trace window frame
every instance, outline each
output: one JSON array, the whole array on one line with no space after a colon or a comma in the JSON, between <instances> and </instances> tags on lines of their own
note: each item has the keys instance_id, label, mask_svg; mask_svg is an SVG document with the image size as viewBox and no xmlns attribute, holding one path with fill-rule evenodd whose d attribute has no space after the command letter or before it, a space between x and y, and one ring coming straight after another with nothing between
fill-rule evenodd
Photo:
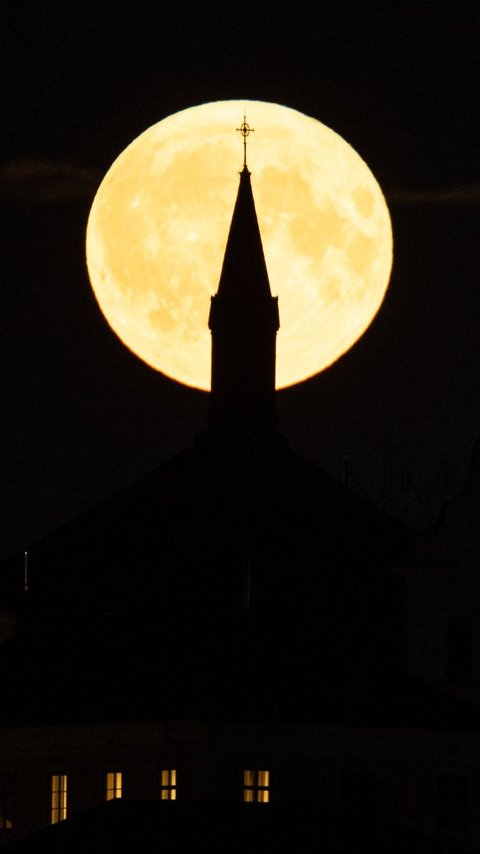
<instances>
[{"instance_id":1,"label":"window frame","mask_svg":"<svg viewBox=\"0 0 480 854\"><path fill-rule=\"evenodd\" d=\"M170 768L159 768L157 774L157 799L165 801L177 801L178 785L178 769L169 767Z\"/></svg>"},{"instance_id":2,"label":"window frame","mask_svg":"<svg viewBox=\"0 0 480 854\"><path fill-rule=\"evenodd\" d=\"M266 804L270 803L271 795L271 772L269 768L251 767L243 770L243 803L257 803Z\"/></svg>"},{"instance_id":3,"label":"window frame","mask_svg":"<svg viewBox=\"0 0 480 854\"><path fill-rule=\"evenodd\" d=\"M105 799L107 802L112 800L121 799L123 796L123 771L107 771L105 774Z\"/></svg>"},{"instance_id":4,"label":"window frame","mask_svg":"<svg viewBox=\"0 0 480 854\"><path fill-rule=\"evenodd\" d=\"M64 771L62 772L52 773L50 776L50 801L49 824L54 825L66 819L68 814L68 774ZM55 785L55 781L58 781L58 789Z\"/></svg>"}]
</instances>

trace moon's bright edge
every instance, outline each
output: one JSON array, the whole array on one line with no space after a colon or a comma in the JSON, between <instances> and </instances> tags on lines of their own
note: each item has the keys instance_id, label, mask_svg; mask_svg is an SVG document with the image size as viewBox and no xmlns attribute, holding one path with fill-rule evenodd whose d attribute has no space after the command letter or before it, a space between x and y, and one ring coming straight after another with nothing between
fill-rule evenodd
<instances>
[{"instance_id":1,"label":"moon's bright edge","mask_svg":"<svg viewBox=\"0 0 480 854\"><path fill-rule=\"evenodd\" d=\"M277 337L277 388L293 385L323 370L348 350L368 327L383 301L392 266L392 230L386 202L379 186L365 162L339 135L311 117L277 104L254 101L226 101L203 104L177 113L147 129L120 154L105 176L94 199L87 226L87 262L92 287L105 318L124 344L150 365L180 383L206 390L210 388L211 339L207 324L211 295L216 293L243 160L242 137L236 132L245 114L253 130L248 139L247 156L272 293L279 298L281 328Z\"/></svg>"}]
</instances>

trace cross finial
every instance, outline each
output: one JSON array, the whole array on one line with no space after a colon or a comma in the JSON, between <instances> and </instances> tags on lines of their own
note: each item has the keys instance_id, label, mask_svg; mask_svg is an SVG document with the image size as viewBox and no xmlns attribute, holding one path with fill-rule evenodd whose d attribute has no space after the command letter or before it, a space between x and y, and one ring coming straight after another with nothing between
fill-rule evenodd
<instances>
[{"instance_id":1,"label":"cross finial","mask_svg":"<svg viewBox=\"0 0 480 854\"><path fill-rule=\"evenodd\" d=\"M255 132L253 127L252 129L246 121L246 115L244 112L244 118L243 122L240 127L235 130L241 133L243 138L244 152L244 162L243 164L245 168L247 165L246 156L247 138L251 132Z\"/></svg>"}]
</instances>

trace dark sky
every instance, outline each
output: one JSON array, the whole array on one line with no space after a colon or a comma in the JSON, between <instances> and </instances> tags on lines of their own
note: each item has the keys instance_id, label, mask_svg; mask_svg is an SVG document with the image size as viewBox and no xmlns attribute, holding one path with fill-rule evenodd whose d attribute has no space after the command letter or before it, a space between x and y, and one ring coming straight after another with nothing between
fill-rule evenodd
<instances>
[{"instance_id":1,"label":"dark sky","mask_svg":"<svg viewBox=\"0 0 480 854\"><path fill-rule=\"evenodd\" d=\"M384 306L362 340L330 370L278 396L281 428L295 447L340 477L345 454L358 488L415 524L424 525L435 516L443 495L450 495L462 484L473 443L480 432L479 239L480 184L478 158L479 3L289 3L281 12L279 3L47 2L4 0L0 5L1 118L0 179L2 234L2 384L1 555L11 552L189 444L204 422L207 396L176 384L151 370L128 352L108 328L89 288L84 257L84 235L90 202L108 166L135 136L170 113L201 102L227 98L249 98L279 102L313 115L342 135L365 159L384 190L392 213L395 247L394 273Z\"/></svg>"}]
</instances>

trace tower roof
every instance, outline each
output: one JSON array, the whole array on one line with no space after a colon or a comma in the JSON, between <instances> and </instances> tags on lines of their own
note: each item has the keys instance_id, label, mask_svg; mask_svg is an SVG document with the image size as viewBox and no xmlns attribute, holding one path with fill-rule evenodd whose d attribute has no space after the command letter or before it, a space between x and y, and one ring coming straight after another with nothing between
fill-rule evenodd
<instances>
[{"instance_id":1,"label":"tower roof","mask_svg":"<svg viewBox=\"0 0 480 854\"><path fill-rule=\"evenodd\" d=\"M257 218L248 168L245 164L240 174L239 187L226 247L218 290L218 295L231 297L238 301L247 302L258 301L266 298L271 299L271 294L268 276Z\"/></svg>"}]
</instances>

